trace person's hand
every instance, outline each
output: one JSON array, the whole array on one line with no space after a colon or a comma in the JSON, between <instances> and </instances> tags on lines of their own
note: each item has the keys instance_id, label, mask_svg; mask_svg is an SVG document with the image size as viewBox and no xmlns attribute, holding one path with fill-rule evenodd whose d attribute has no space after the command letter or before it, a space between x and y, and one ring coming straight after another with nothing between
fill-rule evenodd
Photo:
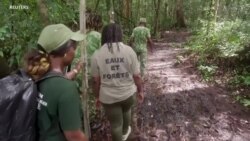
<instances>
[{"instance_id":1,"label":"person's hand","mask_svg":"<svg viewBox=\"0 0 250 141\"><path fill-rule=\"evenodd\" d=\"M78 63L76 65L75 69L79 72L85 65L86 64L82 61L78 61Z\"/></svg>"},{"instance_id":2,"label":"person's hand","mask_svg":"<svg viewBox=\"0 0 250 141\"><path fill-rule=\"evenodd\" d=\"M98 97L96 100L96 104L95 102L96 106L96 110L100 110L101 106L101 103Z\"/></svg>"},{"instance_id":3,"label":"person's hand","mask_svg":"<svg viewBox=\"0 0 250 141\"><path fill-rule=\"evenodd\" d=\"M65 75L66 77L67 78L71 80L75 79L77 75L81 70L81 68L86 64L81 61L78 61L78 62L73 70L65 74L67 75Z\"/></svg>"},{"instance_id":4,"label":"person's hand","mask_svg":"<svg viewBox=\"0 0 250 141\"><path fill-rule=\"evenodd\" d=\"M137 94L137 99L140 104L143 103L144 99L144 95L143 92L141 92Z\"/></svg>"}]
</instances>

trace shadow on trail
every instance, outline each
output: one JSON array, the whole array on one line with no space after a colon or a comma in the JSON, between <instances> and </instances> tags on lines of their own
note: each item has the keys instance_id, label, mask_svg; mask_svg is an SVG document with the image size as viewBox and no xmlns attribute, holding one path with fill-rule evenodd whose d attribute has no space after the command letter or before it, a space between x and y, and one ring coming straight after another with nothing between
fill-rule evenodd
<instances>
[{"instance_id":1,"label":"shadow on trail","mask_svg":"<svg viewBox=\"0 0 250 141\"><path fill-rule=\"evenodd\" d=\"M202 140L206 141L217 140L215 141L224 140L233 140L246 141L250 140L250 128L249 115L242 106L231 102L232 101L224 91L224 90L217 87L210 87L206 88L198 88L186 91L180 91L176 93L169 93L157 95L153 90L155 88L148 89L146 98L144 103L138 110L139 117L138 124L144 134L140 136L140 140L157 141L193 141Z\"/></svg>"},{"instance_id":2,"label":"shadow on trail","mask_svg":"<svg viewBox=\"0 0 250 141\"><path fill-rule=\"evenodd\" d=\"M138 106L138 126L142 132L138 135L131 136L131 141L250 141L250 113L246 108L234 101L229 92L224 88L219 86L215 86L202 82L193 63L186 57L181 55L186 51L182 48L176 48L176 43L178 47L182 46L188 38L189 33L179 32L181 33L171 32L165 33L165 38L155 43L156 45L155 51L153 54L149 54L149 58L147 71L148 71L147 81L145 83L145 100L143 104Z\"/></svg>"},{"instance_id":3,"label":"shadow on trail","mask_svg":"<svg viewBox=\"0 0 250 141\"><path fill-rule=\"evenodd\" d=\"M182 48L175 48L176 46L181 47L191 34L183 32L178 33L169 31L164 34L164 38L155 43L154 53L149 55L147 70L147 80L145 83L145 100L143 104L137 106L138 120L138 126L141 132L137 134L132 133L128 141L250 141L250 111L240 105L230 96L230 92L223 87L210 85L204 82L202 82L193 63L186 57L180 55L186 51ZM106 134L109 133L108 125L104 121L103 132L94 141L110 141L110 137Z\"/></svg>"}]
</instances>

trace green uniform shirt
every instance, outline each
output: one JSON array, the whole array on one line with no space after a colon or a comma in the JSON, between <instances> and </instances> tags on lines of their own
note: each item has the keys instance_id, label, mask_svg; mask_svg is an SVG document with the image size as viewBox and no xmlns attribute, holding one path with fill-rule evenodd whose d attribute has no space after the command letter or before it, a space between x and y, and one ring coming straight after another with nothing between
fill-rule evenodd
<instances>
[{"instance_id":1,"label":"green uniform shirt","mask_svg":"<svg viewBox=\"0 0 250 141\"><path fill-rule=\"evenodd\" d=\"M82 129L82 116L80 96L79 95L75 83L62 77L52 77L46 79L39 83L39 88L40 94L39 92L38 116L39 138L40 141L66 141L63 131L70 131Z\"/></svg>"},{"instance_id":2,"label":"green uniform shirt","mask_svg":"<svg viewBox=\"0 0 250 141\"><path fill-rule=\"evenodd\" d=\"M135 51L140 53L141 52L147 52L147 38L150 38L151 37L150 32L150 31L147 27L141 26L139 26L135 28L134 29L132 33L131 38L135 39L134 40L134 47Z\"/></svg>"},{"instance_id":3,"label":"green uniform shirt","mask_svg":"<svg viewBox=\"0 0 250 141\"><path fill-rule=\"evenodd\" d=\"M99 32L93 31L91 31L87 33L86 38L86 42L87 42L86 44L88 56L88 64L90 64L90 59L94 52L101 47L101 34ZM80 46L78 46L76 52L75 57L73 61L71 66L71 70L75 67L81 57L81 50ZM83 76L84 75L80 74L78 76L77 74L76 80L77 86L80 87L82 86L82 80Z\"/></svg>"},{"instance_id":4,"label":"green uniform shirt","mask_svg":"<svg viewBox=\"0 0 250 141\"><path fill-rule=\"evenodd\" d=\"M100 49L96 51L92 57L91 62L91 70L93 77L101 76L100 100L102 103L109 104L122 101L126 99L132 95L136 92L136 87L133 78L133 74L138 74L140 73L138 60L136 55L132 48L120 42L121 43L113 43L111 48L109 49L108 45L104 44ZM110 51L113 50L113 53Z\"/></svg>"},{"instance_id":5,"label":"green uniform shirt","mask_svg":"<svg viewBox=\"0 0 250 141\"><path fill-rule=\"evenodd\" d=\"M87 33L87 38L86 36L87 43L87 47L88 55L91 56L92 56L95 51L101 47L101 35L100 33L95 31L90 31L92 32Z\"/></svg>"},{"instance_id":6,"label":"green uniform shirt","mask_svg":"<svg viewBox=\"0 0 250 141\"><path fill-rule=\"evenodd\" d=\"M89 31L91 32L87 33L86 37L86 41L87 43L86 45L87 49L88 57L90 60L90 58L93 54L95 51L96 50L100 48L101 46L101 34L99 32L93 31ZM76 62L77 64L77 62L81 57L81 49L79 46L76 51L74 62L73 63L73 67Z\"/></svg>"}]
</instances>

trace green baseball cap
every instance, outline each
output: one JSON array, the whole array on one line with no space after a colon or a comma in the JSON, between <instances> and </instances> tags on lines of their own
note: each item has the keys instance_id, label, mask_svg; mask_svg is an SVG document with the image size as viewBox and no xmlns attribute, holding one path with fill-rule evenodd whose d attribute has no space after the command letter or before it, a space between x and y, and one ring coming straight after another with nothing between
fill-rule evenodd
<instances>
[{"instance_id":1,"label":"green baseball cap","mask_svg":"<svg viewBox=\"0 0 250 141\"><path fill-rule=\"evenodd\" d=\"M140 21L142 23L146 23L146 21L147 23L146 18L140 18L139 22Z\"/></svg>"},{"instance_id":2,"label":"green baseball cap","mask_svg":"<svg viewBox=\"0 0 250 141\"><path fill-rule=\"evenodd\" d=\"M84 39L84 36L80 31L74 32L66 26L63 24L52 24L54 25L49 25L44 28L41 33L38 40L38 44L40 45L49 53L54 50L56 49L68 41L68 40L81 41Z\"/></svg>"}]
</instances>

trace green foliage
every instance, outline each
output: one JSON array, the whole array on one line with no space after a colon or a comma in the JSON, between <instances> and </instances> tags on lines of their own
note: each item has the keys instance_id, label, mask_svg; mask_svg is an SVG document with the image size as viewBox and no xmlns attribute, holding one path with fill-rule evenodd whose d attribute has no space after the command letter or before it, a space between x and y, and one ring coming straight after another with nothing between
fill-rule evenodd
<instances>
[{"instance_id":1,"label":"green foliage","mask_svg":"<svg viewBox=\"0 0 250 141\"><path fill-rule=\"evenodd\" d=\"M244 45L250 38L249 39L250 32L244 29L249 28L250 28L250 26L249 22L238 20L237 20L233 22L225 22L220 24L220 27L219 27L217 32L219 33L220 41L221 41L218 46L222 53L221 56L223 57L227 57L238 56L237 52L241 51L245 47Z\"/></svg>"},{"instance_id":2,"label":"green foliage","mask_svg":"<svg viewBox=\"0 0 250 141\"><path fill-rule=\"evenodd\" d=\"M240 86L250 86L250 73L246 73L241 75L237 75L232 79L231 79L229 83L236 86L242 85Z\"/></svg>"},{"instance_id":3,"label":"green foliage","mask_svg":"<svg viewBox=\"0 0 250 141\"><path fill-rule=\"evenodd\" d=\"M237 96L236 99L238 101L246 107L250 107L250 98L249 98L245 96Z\"/></svg>"},{"instance_id":4,"label":"green foliage","mask_svg":"<svg viewBox=\"0 0 250 141\"><path fill-rule=\"evenodd\" d=\"M4 27L0 27L0 40L2 41L7 40L5 39L10 37L10 33L7 26L2 26ZM4 47L1 46L0 51L0 57L4 57Z\"/></svg>"},{"instance_id":5,"label":"green foliage","mask_svg":"<svg viewBox=\"0 0 250 141\"><path fill-rule=\"evenodd\" d=\"M218 67L214 66L226 65L222 63L231 60L236 69L242 68L246 68L248 67L241 64L241 60L245 60L247 63L250 59L250 53L249 48L250 42L250 30L249 32L250 26L249 21L245 21L238 19L232 21L227 21L219 22L215 24L215 28L208 33L207 34L206 21L200 20L200 24L202 25L200 29L194 32L195 35L191 38L186 47L197 54L199 57L198 64L202 64L198 68L203 76L204 80L208 81L212 80L212 76L215 74ZM239 73L239 70L235 78L229 82L235 86L240 85L245 85L249 86L250 82L250 78L249 75L244 75ZM210 64L208 66L203 64ZM247 73L247 68L246 70Z\"/></svg>"},{"instance_id":6,"label":"green foliage","mask_svg":"<svg viewBox=\"0 0 250 141\"><path fill-rule=\"evenodd\" d=\"M220 0L217 16L217 21L208 32L207 27L208 23L212 22L216 22L209 17L210 1L199 0L189 1L183 1L183 5L184 15L189 28L191 27L195 35L187 45L189 49L199 55L199 69L203 75L206 81L211 80L219 65L215 65L218 60L222 58L231 58L233 57L239 60L247 60L246 62L250 61L250 4L250 0ZM13 1L5 0L1 0L0 9L0 56L4 56L8 61L12 68L16 68L20 67L23 55L27 50L36 46L36 42L43 27L42 21L38 11L37 1L31 0L25 0L25 2L20 0ZM123 4L123 1L107 0L87 0L87 8L96 13L102 16L104 24L109 23L109 17L108 12L113 4L116 22L122 25L124 33L124 42L128 42L132 30L138 23L139 18L143 17L147 18L147 26L152 30L156 21L155 22L156 10L156 0L131 0L130 7L131 12L129 17L125 17L124 14L127 10ZM75 30L79 29L78 20L79 22L79 1L71 1L67 0L62 1L58 0L51 1L45 0L48 11L49 19L50 23L63 23ZM176 22L176 1L170 0L162 0L161 2L159 14L159 30L166 30L172 27ZM250 86L250 75L246 73L247 74L237 74L234 80L231 80L237 84ZM27 5L30 9L17 10L8 8L13 4L17 5L20 4ZM78 75L78 82L81 83L82 77ZM243 101L244 104L249 102Z\"/></svg>"},{"instance_id":7,"label":"green foliage","mask_svg":"<svg viewBox=\"0 0 250 141\"><path fill-rule=\"evenodd\" d=\"M10 1L4 0L1 8L0 15L3 15L2 20L1 22L3 26L0 29L1 31L0 36L1 40L0 45L1 46L0 51L7 60L10 66L15 69L19 67L20 66L22 61L23 55L28 49L34 47L38 34L37 30L40 30L41 26L41 25L38 20L38 16L37 12L33 12L37 10L36 6L36 2L32 1L28 1L24 4L25 3L16 3L16 5L20 4L27 5L29 9L10 9L9 6L13 4Z\"/></svg>"},{"instance_id":8,"label":"green foliage","mask_svg":"<svg viewBox=\"0 0 250 141\"><path fill-rule=\"evenodd\" d=\"M19 68L22 64L22 60L25 53L31 48L36 47L36 43L39 35L43 27L42 21L38 11L37 1L25 1L25 3L16 1L13 5L24 5L28 6L28 9L10 9L9 6L12 5L11 1L3 0L3 4L2 2L0 6L1 8L0 15L4 16L1 18L0 25L1 23L0 30L0 56L4 56L7 60L10 66L14 69ZM60 1L47 1L49 19L51 23L63 23L73 28L77 27L79 11L78 12L79 7L78 2L72 2L68 5Z\"/></svg>"},{"instance_id":9,"label":"green foliage","mask_svg":"<svg viewBox=\"0 0 250 141\"><path fill-rule=\"evenodd\" d=\"M250 76L247 76L243 78L244 82L245 85L250 86Z\"/></svg>"},{"instance_id":10,"label":"green foliage","mask_svg":"<svg viewBox=\"0 0 250 141\"><path fill-rule=\"evenodd\" d=\"M202 75L204 80L207 81L208 81L212 80L213 76L215 73L218 67L213 65L209 66L200 65L198 68Z\"/></svg>"},{"instance_id":11,"label":"green foliage","mask_svg":"<svg viewBox=\"0 0 250 141\"><path fill-rule=\"evenodd\" d=\"M212 55L215 57L228 57L237 56L237 52L243 49L247 41L249 41L250 37L249 38L250 32L244 29L249 28L250 28L250 24L246 21L237 20L235 21L229 21L218 23L216 25L214 31L208 34L206 33L206 29L204 25L199 32L198 32L196 36L195 35L191 41L190 41L188 46L194 51L198 53L202 53L202 55ZM205 21L202 22L205 23ZM213 55L218 55L216 56Z\"/></svg>"},{"instance_id":12,"label":"green foliage","mask_svg":"<svg viewBox=\"0 0 250 141\"><path fill-rule=\"evenodd\" d=\"M233 5L233 2L226 6L233 8L231 9L227 9L226 8L227 12L224 11L226 10L218 11L226 14L219 14L218 17L217 22L214 22L213 28L208 31L207 24L212 21L209 21L205 18L198 17L198 21L194 22L193 31L194 36L189 40L186 47L193 52L198 56L198 64L198 69L200 70L203 77L205 81L211 81L213 77L217 70L230 73L229 77L230 76L234 76L233 79L227 79L231 85L235 88L249 87L250 83L250 74L249 70L250 52L250 19L246 17L244 10L248 11L249 4L242 6L242 10L237 4ZM250 97L239 94L236 99L242 104L248 108L250 105ZM240 0L235 3L243 3L247 1ZM234 13L226 13L234 11ZM226 1L221 1L221 4ZM203 65L208 64L210 65Z\"/></svg>"},{"instance_id":13,"label":"green foliage","mask_svg":"<svg viewBox=\"0 0 250 141\"><path fill-rule=\"evenodd\" d=\"M77 30L79 30L78 26L79 20L79 10L78 12L79 6L79 1L66 2L68 3L64 4L66 3L62 1L56 1L58 2L52 1L47 1L49 17L50 22L53 23L63 23L67 25L72 28L76 28L77 26Z\"/></svg>"},{"instance_id":14,"label":"green foliage","mask_svg":"<svg viewBox=\"0 0 250 141\"><path fill-rule=\"evenodd\" d=\"M6 39L4 38L9 38L10 37L10 33L7 26L2 26L4 27L0 27L0 40L4 41Z\"/></svg>"}]
</instances>

